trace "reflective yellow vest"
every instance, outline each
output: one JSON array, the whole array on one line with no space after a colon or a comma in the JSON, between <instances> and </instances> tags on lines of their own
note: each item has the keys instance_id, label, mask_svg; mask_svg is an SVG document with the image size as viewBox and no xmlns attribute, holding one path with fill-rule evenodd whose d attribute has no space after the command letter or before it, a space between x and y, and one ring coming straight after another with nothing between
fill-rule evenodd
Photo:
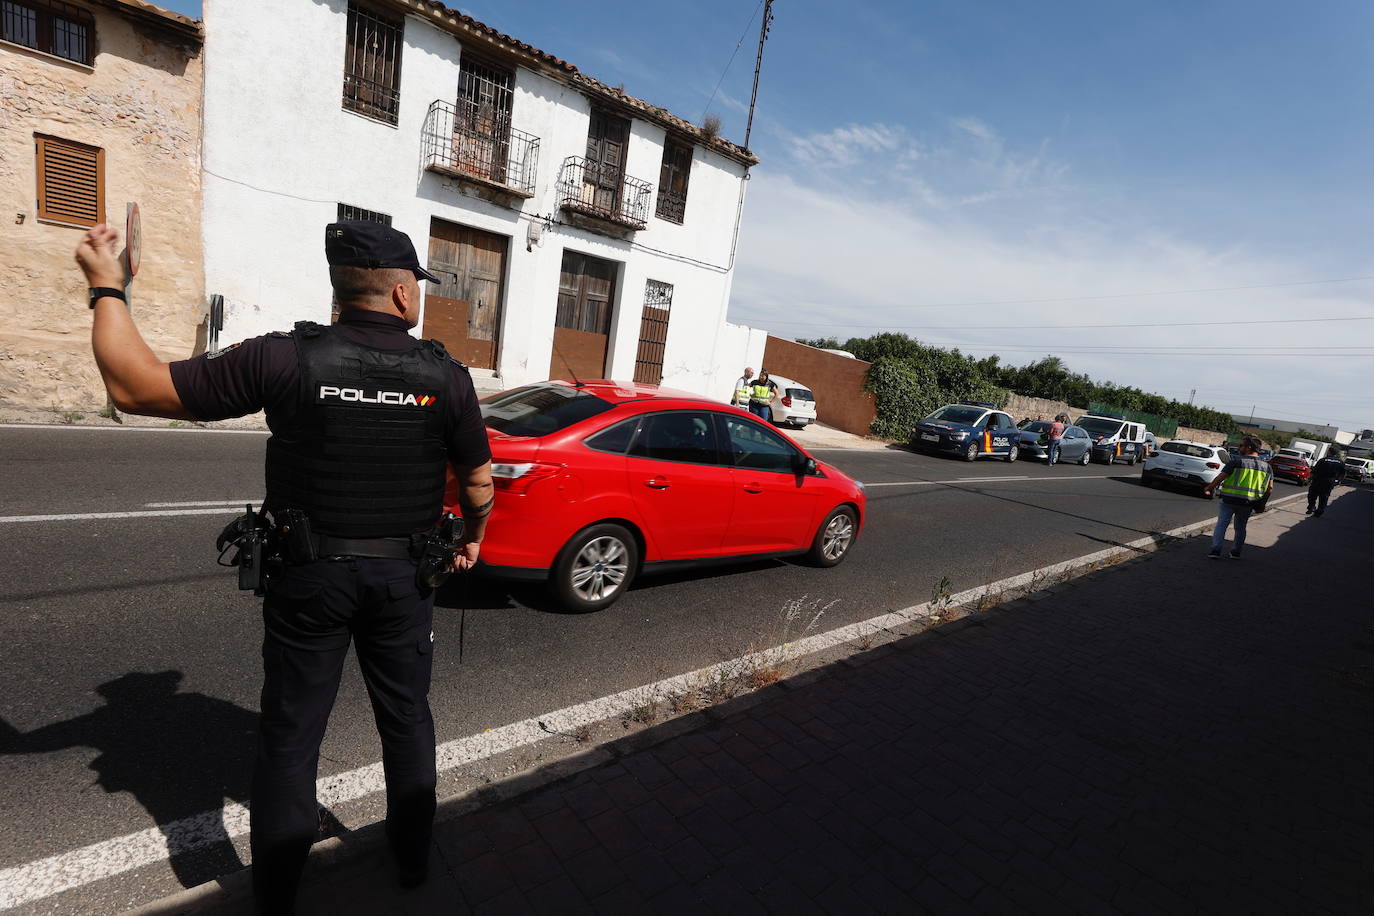
<instances>
[{"instance_id":1,"label":"reflective yellow vest","mask_svg":"<svg viewBox=\"0 0 1374 916\"><path fill-rule=\"evenodd\" d=\"M735 390L735 403L739 405L747 405L750 399L751 387L750 383L746 380L742 380L743 384Z\"/></svg>"},{"instance_id":2,"label":"reflective yellow vest","mask_svg":"<svg viewBox=\"0 0 1374 916\"><path fill-rule=\"evenodd\" d=\"M1231 470L1225 482L1218 488L1219 495L1224 499L1228 498L1233 501L1258 502L1263 499L1268 490L1272 474L1266 463L1264 468L1244 466ZM1265 464L1259 458L1251 458L1257 464ZM1243 460L1251 456L1243 456Z\"/></svg>"},{"instance_id":3,"label":"reflective yellow vest","mask_svg":"<svg viewBox=\"0 0 1374 916\"><path fill-rule=\"evenodd\" d=\"M764 384L754 384L751 388L751 399L753 403L766 404L770 401L772 390L770 385Z\"/></svg>"}]
</instances>

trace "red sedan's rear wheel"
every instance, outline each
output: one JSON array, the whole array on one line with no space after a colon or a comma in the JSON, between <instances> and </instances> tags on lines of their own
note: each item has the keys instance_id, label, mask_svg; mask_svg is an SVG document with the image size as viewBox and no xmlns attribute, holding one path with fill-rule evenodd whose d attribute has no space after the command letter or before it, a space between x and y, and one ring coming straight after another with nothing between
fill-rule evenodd
<instances>
[{"instance_id":1,"label":"red sedan's rear wheel","mask_svg":"<svg viewBox=\"0 0 1374 916\"><path fill-rule=\"evenodd\" d=\"M561 551L550 580L551 591L564 609L574 612L589 612L605 608L615 601L626 591L633 580L639 564L639 548L634 536L620 524L604 523L591 526L576 534Z\"/></svg>"}]
</instances>

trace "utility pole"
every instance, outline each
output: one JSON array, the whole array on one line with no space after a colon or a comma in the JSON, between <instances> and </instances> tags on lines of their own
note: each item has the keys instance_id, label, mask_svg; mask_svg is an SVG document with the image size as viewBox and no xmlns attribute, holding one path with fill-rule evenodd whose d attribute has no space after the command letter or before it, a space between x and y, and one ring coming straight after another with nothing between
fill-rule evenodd
<instances>
[{"instance_id":1,"label":"utility pole","mask_svg":"<svg viewBox=\"0 0 1374 916\"><path fill-rule=\"evenodd\" d=\"M1190 390L1190 394L1188 403L1191 407L1193 404L1194 398L1196 394L1196 388Z\"/></svg>"},{"instance_id":2,"label":"utility pole","mask_svg":"<svg viewBox=\"0 0 1374 916\"><path fill-rule=\"evenodd\" d=\"M1255 410L1257 405L1252 405L1252 409L1250 417L1250 421L1248 425L1253 426L1254 422L1254 416Z\"/></svg>"},{"instance_id":3,"label":"utility pole","mask_svg":"<svg viewBox=\"0 0 1374 916\"><path fill-rule=\"evenodd\" d=\"M771 8L774 0L765 0L764 9L762 18L754 78L745 137L744 147L748 150L752 129L752 123L754 116L764 47L772 20Z\"/></svg>"}]
</instances>

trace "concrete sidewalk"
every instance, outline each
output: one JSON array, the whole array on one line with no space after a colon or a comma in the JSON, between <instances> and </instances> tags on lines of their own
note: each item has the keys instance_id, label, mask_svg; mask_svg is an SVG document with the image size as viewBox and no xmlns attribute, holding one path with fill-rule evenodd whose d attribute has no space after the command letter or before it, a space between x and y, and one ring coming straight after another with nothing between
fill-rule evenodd
<instances>
[{"instance_id":1,"label":"concrete sidewalk","mask_svg":"<svg viewBox=\"0 0 1374 916\"><path fill-rule=\"evenodd\" d=\"M1306 519L1297 501L1255 518L1243 560L1208 560L1206 540L1195 537L1128 563L862 654L704 712L670 722L598 751L578 773L493 805L455 803L438 827L429 885L401 894L374 841L369 851L315 864L301 898L302 913L1045 913L1374 913L1374 613L1365 576L1374 529L1374 490L1342 488L1323 519ZM243 902L213 906L210 912L248 912Z\"/></svg>"}]
</instances>

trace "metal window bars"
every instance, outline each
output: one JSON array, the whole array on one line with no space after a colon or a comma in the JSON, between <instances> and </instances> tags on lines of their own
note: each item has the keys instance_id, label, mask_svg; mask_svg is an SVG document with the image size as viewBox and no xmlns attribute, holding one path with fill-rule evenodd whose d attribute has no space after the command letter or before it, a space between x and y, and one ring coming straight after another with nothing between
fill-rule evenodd
<instances>
[{"instance_id":1,"label":"metal window bars","mask_svg":"<svg viewBox=\"0 0 1374 916\"><path fill-rule=\"evenodd\" d=\"M443 172L471 176L514 189L528 195L534 195L540 141L538 137L509 127L509 119L474 120L461 102L458 106L437 99L429 107L422 135L424 166Z\"/></svg>"},{"instance_id":2,"label":"metal window bars","mask_svg":"<svg viewBox=\"0 0 1374 916\"><path fill-rule=\"evenodd\" d=\"M93 65L93 51L91 33L94 27L94 19L89 10L57 0L0 0L0 39L88 66Z\"/></svg>"},{"instance_id":3,"label":"metal window bars","mask_svg":"<svg viewBox=\"0 0 1374 916\"><path fill-rule=\"evenodd\" d=\"M653 186L648 182L625 175L621 169L594 162L582 157L569 157L563 162L558 183L558 206L571 212L594 217L632 229L641 230L646 228Z\"/></svg>"},{"instance_id":4,"label":"metal window bars","mask_svg":"<svg viewBox=\"0 0 1374 916\"><path fill-rule=\"evenodd\" d=\"M353 3L349 3L347 13L347 38L343 96L343 108L395 125L398 121L401 58L404 24L400 22L383 17Z\"/></svg>"},{"instance_id":5,"label":"metal window bars","mask_svg":"<svg viewBox=\"0 0 1374 916\"><path fill-rule=\"evenodd\" d=\"M657 194L656 217L680 224L685 222L686 194L677 194L660 187Z\"/></svg>"},{"instance_id":6,"label":"metal window bars","mask_svg":"<svg viewBox=\"0 0 1374 916\"><path fill-rule=\"evenodd\" d=\"M659 385L662 380L670 311L673 292L673 285L651 279L646 281L645 296L633 381Z\"/></svg>"}]
</instances>

